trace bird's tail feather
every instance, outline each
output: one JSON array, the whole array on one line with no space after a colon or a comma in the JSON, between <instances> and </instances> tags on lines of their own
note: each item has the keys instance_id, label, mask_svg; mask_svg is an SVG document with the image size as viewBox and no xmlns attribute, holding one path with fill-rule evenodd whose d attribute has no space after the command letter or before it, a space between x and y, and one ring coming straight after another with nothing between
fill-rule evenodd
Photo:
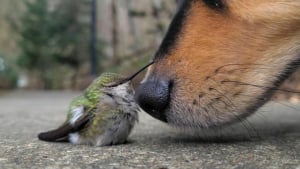
<instances>
[{"instance_id":1,"label":"bird's tail feather","mask_svg":"<svg viewBox=\"0 0 300 169\"><path fill-rule=\"evenodd\" d=\"M68 135L73 131L73 127L68 123L67 123L56 129L45 132L43 132L38 134L38 138L43 141L54 142L67 142L68 140Z\"/></svg>"},{"instance_id":2,"label":"bird's tail feather","mask_svg":"<svg viewBox=\"0 0 300 169\"><path fill-rule=\"evenodd\" d=\"M64 124L60 127L56 129L45 132L40 133L38 134L38 138L43 141L52 142L68 142L69 140L69 134L72 133L82 130L88 123L93 117L94 116L88 115L84 115L86 116L82 116L79 120L78 119L74 125L69 124L71 123L66 123Z\"/></svg>"}]
</instances>

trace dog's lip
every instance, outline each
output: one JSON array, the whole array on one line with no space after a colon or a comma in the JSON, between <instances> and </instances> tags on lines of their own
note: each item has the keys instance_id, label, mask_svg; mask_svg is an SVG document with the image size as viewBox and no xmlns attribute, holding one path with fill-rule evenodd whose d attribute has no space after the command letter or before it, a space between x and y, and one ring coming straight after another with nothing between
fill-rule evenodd
<instances>
[{"instance_id":1,"label":"dog's lip","mask_svg":"<svg viewBox=\"0 0 300 169\"><path fill-rule=\"evenodd\" d=\"M147 109L147 108L143 110L151 116L163 122L168 123L167 117L166 114L166 110L165 110L162 112L160 112L156 110L152 109Z\"/></svg>"}]
</instances>

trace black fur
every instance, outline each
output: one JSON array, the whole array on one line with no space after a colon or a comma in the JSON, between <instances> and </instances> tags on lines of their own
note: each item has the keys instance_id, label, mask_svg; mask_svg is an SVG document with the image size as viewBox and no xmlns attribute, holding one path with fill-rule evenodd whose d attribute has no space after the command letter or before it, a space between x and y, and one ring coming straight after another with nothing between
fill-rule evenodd
<instances>
[{"instance_id":1,"label":"black fur","mask_svg":"<svg viewBox=\"0 0 300 169\"><path fill-rule=\"evenodd\" d=\"M161 45L159 49L155 55L154 60L160 59L161 58L170 52L172 48L176 45L176 41L182 29L183 24L189 10L192 2L189 0L185 0L182 4L180 8L170 24L169 29L166 35L163 40Z\"/></svg>"},{"instance_id":2,"label":"black fur","mask_svg":"<svg viewBox=\"0 0 300 169\"><path fill-rule=\"evenodd\" d=\"M203 1L208 7L212 9L221 10L225 8L225 4L224 4L223 0L203 0Z\"/></svg>"}]
</instances>

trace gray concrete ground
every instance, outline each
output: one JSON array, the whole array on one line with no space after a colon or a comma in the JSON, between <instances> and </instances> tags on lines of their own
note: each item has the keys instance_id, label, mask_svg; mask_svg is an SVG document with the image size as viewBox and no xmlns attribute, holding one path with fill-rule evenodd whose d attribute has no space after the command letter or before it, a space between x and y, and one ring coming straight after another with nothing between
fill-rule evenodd
<instances>
[{"instance_id":1,"label":"gray concrete ground","mask_svg":"<svg viewBox=\"0 0 300 169\"><path fill-rule=\"evenodd\" d=\"M124 145L105 147L77 146L64 143L48 143L39 141L36 136L38 132L44 131L58 126L64 119L67 106L71 98L77 95L77 93L59 92L14 92L0 96L0 168L6 169L11 168L89 168L153 168L157 169L172 168L247 168L251 169L262 168L271 168L300 169L300 105L286 105L271 103L249 120L242 125L233 126L229 127L223 131L218 130L207 132L190 134L186 131L179 131L168 126L153 119L144 113L140 114L140 122L136 127L130 137L130 142ZM213 132L215 137L208 136Z\"/></svg>"}]
</instances>

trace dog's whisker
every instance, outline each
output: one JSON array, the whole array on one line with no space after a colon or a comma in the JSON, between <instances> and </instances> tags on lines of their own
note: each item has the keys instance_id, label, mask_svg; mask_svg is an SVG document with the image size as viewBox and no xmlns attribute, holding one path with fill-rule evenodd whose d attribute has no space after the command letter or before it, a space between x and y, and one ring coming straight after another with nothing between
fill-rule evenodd
<instances>
[{"instance_id":1,"label":"dog's whisker","mask_svg":"<svg viewBox=\"0 0 300 169\"><path fill-rule=\"evenodd\" d=\"M300 92L298 91L293 91L284 89L280 89L277 87L264 86L255 84L248 83L239 81L229 80L224 80L220 82L223 84L229 83L233 83L237 85L248 86L249 86L262 89L264 90L268 90L281 92L288 93L300 94Z\"/></svg>"},{"instance_id":2,"label":"dog's whisker","mask_svg":"<svg viewBox=\"0 0 300 169\"><path fill-rule=\"evenodd\" d=\"M217 73L221 70L226 68L229 67L240 66L238 67L245 66L267 66L264 64L238 64L230 63L232 64L228 64L218 67L220 68L215 69L215 73ZM270 68L272 67L263 67L266 69Z\"/></svg>"},{"instance_id":3,"label":"dog's whisker","mask_svg":"<svg viewBox=\"0 0 300 169\"><path fill-rule=\"evenodd\" d=\"M218 71L217 73L219 74L222 73L233 73L238 71L241 72L243 71L243 73L251 72L254 73L261 73L261 70L271 70L271 68L256 68L254 71L253 68L249 67L250 68L239 68L227 70Z\"/></svg>"},{"instance_id":4,"label":"dog's whisker","mask_svg":"<svg viewBox=\"0 0 300 169\"><path fill-rule=\"evenodd\" d=\"M293 110L300 111L300 109L297 109L297 108L285 103L281 101L279 101L273 98L271 98L270 101L274 102L281 105L291 109ZM240 94L240 96L249 97L249 98L253 98L257 99L256 96L253 96L244 94ZM266 101L270 99L262 98L257 98L262 101Z\"/></svg>"},{"instance_id":5,"label":"dog's whisker","mask_svg":"<svg viewBox=\"0 0 300 169\"><path fill-rule=\"evenodd\" d=\"M229 103L228 105L227 102L222 100L218 100L222 102L229 107L230 107L234 110L228 110L241 124L246 130L249 137L250 135L251 137L250 132L252 131L257 135L255 136L260 137L257 131L247 119L243 119L240 117L235 113L233 112L238 112L237 108L236 110L236 105L224 94L215 89L215 91L216 91L224 97Z\"/></svg>"},{"instance_id":6,"label":"dog's whisker","mask_svg":"<svg viewBox=\"0 0 300 169\"><path fill-rule=\"evenodd\" d=\"M250 130L254 131L254 132L258 138L259 137L260 137L257 131L252 125L250 122L245 119L245 121L242 120L244 119L241 119L238 115L234 113L234 111L238 112L237 107L233 102L227 95L215 88L210 88L213 90L211 91L216 91L216 92L227 100L227 102L221 99L218 100L221 101L225 104L226 107L231 107L231 109L233 109L228 111L231 112L240 123L241 121L241 123L247 131L248 133L249 136L250 134ZM213 79L209 79L213 82L218 86L221 87L223 87ZM228 101L229 103L229 104L227 103Z\"/></svg>"}]
</instances>

